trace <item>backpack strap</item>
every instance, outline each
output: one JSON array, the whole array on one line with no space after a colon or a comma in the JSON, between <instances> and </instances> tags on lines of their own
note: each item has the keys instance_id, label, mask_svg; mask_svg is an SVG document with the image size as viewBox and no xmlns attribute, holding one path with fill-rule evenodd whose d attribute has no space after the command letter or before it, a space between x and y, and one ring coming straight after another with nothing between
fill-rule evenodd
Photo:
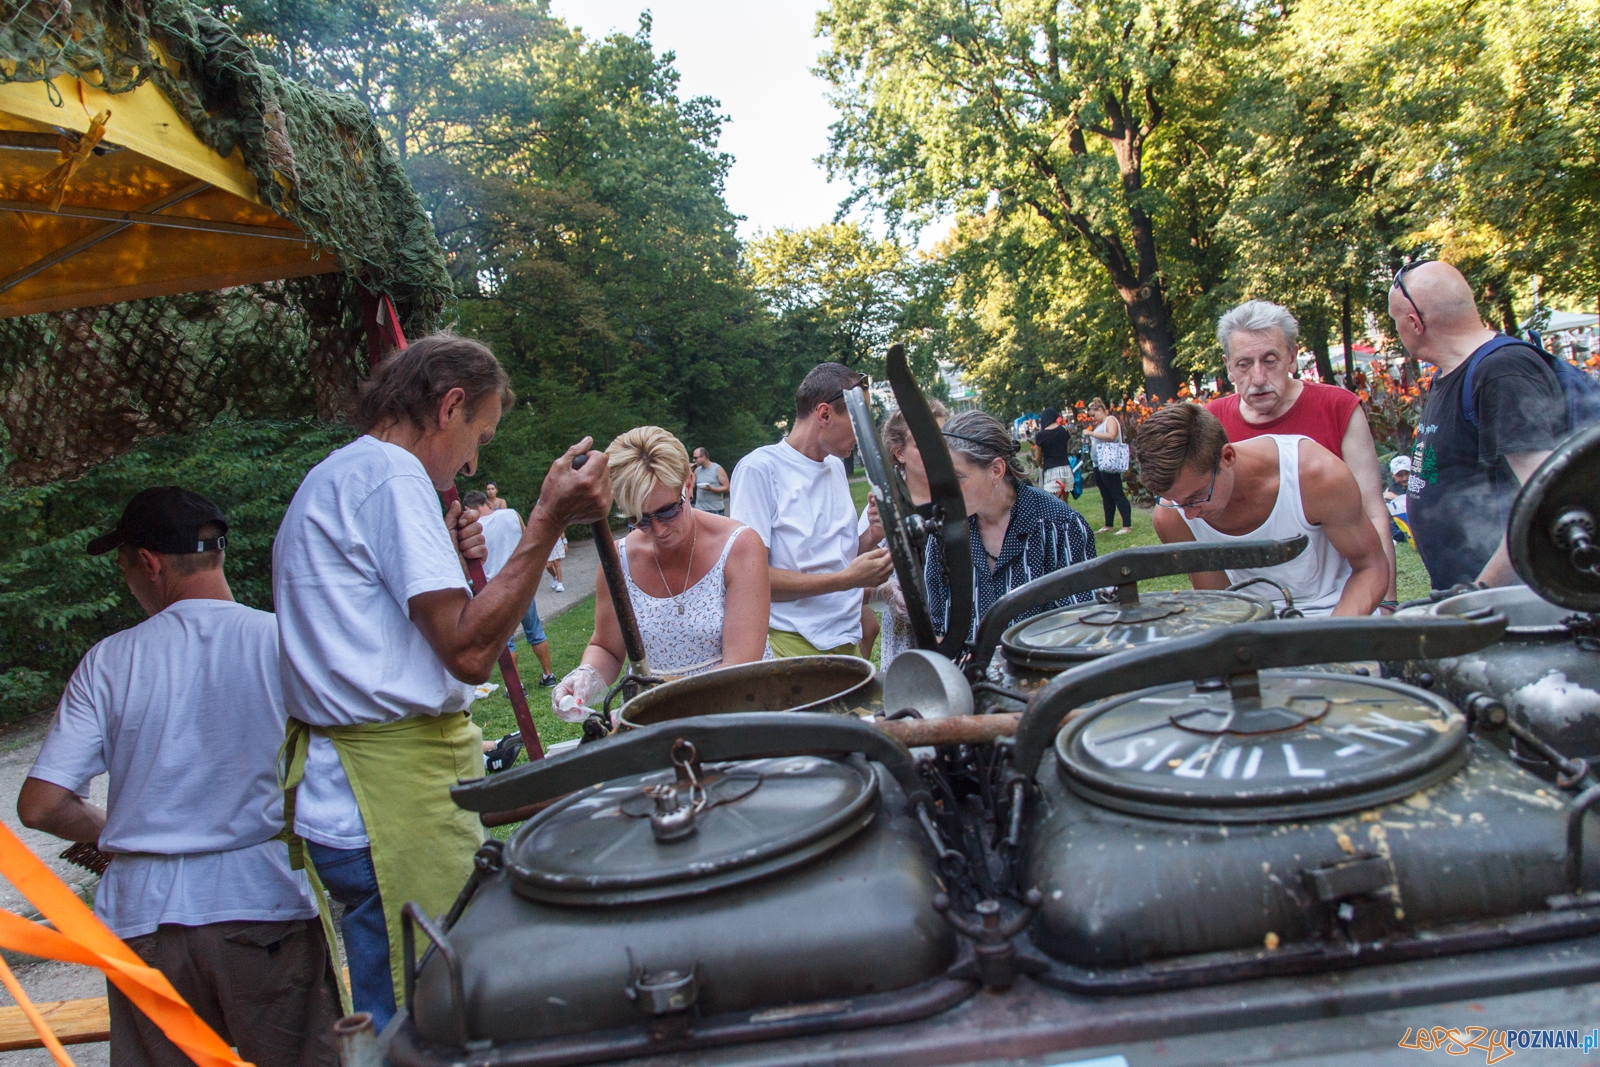
<instances>
[{"instance_id":1,"label":"backpack strap","mask_svg":"<svg viewBox=\"0 0 1600 1067\"><path fill-rule=\"evenodd\" d=\"M1498 335L1478 348L1469 359L1462 387L1462 415L1475 430L1479 428L1479 421L1475 408L1475 371L1481 360L1491 353L1512 345L1520 345L1529 349L1549 365L1554 358L1537 346L1527 341L1503 334Z\"/></svg>"}]
</instances>

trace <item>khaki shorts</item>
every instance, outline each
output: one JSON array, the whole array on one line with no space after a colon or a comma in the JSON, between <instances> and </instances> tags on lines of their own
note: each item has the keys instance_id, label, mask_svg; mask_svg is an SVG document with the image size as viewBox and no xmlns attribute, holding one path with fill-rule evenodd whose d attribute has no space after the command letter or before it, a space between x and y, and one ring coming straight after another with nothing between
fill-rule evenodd
<instances>
[{"instance_id":1,"label":"khaki shorts","mask_svg":"<svg viewBox=\"0 0 1600 1067\"><path fill-rule=\"evenodd\" d=\"M785 658L816 655L846 655L855 656L859 654L858 643L847 643L831 649L819 649L797 633L769 628L769 644L775 658Z\"/></svg>"}]
</instances>

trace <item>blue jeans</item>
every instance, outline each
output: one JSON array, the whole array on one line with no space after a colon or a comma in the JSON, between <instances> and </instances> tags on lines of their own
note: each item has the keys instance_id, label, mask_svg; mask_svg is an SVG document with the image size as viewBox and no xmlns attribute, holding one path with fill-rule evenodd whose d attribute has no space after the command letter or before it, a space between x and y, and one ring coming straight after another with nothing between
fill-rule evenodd
<instances>
[{"instance_id":1,"label":"blue jeans","mask_svg":"<svg viewBox=\"0 0 1600 1067\"><path fill-rule=\"evenodd\" d=\"M354 1012L371 1012L375 1026L380 1033L397 1012L396 997L390 970L390 948L382 903L369 849L342 850L306 841L305 846L318 875L330 896L345 908L340 924L349 975Z\"/></svg>"},{"instance_id":2,"label":"blue jeans","mask_svg":"<svg viewBox=\"0 0 1600 1067\"><path fill-rule=\"evenodd\" d=\"M535 600L531 603L522 621L522 628L526 639L531 647L545 642L547 638L538 614ZM514 650L515 634L507 645Z\"/></svg>"}]
</instances>

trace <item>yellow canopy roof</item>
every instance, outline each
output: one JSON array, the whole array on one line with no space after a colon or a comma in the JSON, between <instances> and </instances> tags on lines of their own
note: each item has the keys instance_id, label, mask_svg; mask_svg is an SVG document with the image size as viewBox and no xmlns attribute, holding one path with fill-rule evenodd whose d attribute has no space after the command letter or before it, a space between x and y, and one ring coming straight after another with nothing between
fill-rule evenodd
<instances>
[{"instance_id":1,"label":"yellow canopy roof","mask_svg":"<svg viewBox=\"0 0 1600 1067\"><path fill-rule=\"evenodd\" d=\"M331 272L341 268L336 254L311 243L297 227L265 205L237 149L225 159L200 140L156 85L148 81L128 93L108 94L77 78L64 75L51 82L0 82L0 318ZM63 158L61 130L87 135L96 114L111 113L96 151L84 158L62 187L47 180Z\"/></svg>"}]
</instances>

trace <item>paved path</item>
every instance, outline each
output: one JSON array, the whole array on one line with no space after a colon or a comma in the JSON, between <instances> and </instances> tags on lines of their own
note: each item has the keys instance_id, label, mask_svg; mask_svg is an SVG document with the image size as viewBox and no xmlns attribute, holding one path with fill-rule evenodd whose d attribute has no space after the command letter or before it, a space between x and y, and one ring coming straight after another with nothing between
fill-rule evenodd
<instances>
[{"instance_id":1,"label":"paved path","mask_svg":"<svg viewBox=\"0 0 1600 1067\"><path fill-rule=\"evenodd\" d=\"M568 554L563 563L564 593L551 590L548 574L541 582L536 600L541 620L550 620L594 593L596 578L599 568L597 552L593 540L569 543Z\"/></svg>"}]
</instances>

